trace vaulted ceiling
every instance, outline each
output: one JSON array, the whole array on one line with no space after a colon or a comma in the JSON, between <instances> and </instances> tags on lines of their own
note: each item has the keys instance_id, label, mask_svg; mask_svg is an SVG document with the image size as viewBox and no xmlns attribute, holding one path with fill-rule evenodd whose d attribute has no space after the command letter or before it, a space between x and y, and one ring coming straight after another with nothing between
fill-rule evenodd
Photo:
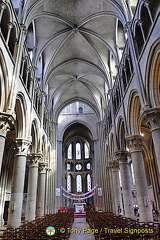
<instances>
[{"instance_id":1,"label":"vaulted ceiling","mask_svg":"<svg viewBox=\"0 0 160 240\"><path fill-rule=\"evenodd\" d=\"M58 113L65 105L75 101L79 101L87 103L94 109L98 109L101 118L107 101L107 94L113 83L116 72L115 64L118 64L118 53L115 46L120 42L124 42L124 39L118 39L118 32L126 22L127 16L126 7L123 0L76 0L28 0L25 4L23 15L23 21L28 28L28 37L27 41L28 47L35 48L35 65L38 67L37 74L43 74L44 88L48 97L49 105L53 107L55 113ZM33 33L33 38L31 41L30 33L30 29Z\"/></svg>"}]
</instances>

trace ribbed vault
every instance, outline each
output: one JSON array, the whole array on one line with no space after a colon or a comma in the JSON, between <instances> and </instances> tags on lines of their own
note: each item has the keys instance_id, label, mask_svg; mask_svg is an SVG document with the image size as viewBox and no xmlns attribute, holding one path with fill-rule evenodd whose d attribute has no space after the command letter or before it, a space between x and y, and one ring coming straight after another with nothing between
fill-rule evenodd
<instances>
[{"instance_id":1,"label":"ribbed vault","mask_svg":"<svg viewBox=\"0 0 160 240\"><path fill-rule=\"evenodd\" d=\"M28 38L27 44L31 46L30 41L34 42L34 62L37 67L37 76L42 79L43 88L48 98L49 108L52 108L54 113L66 103L74 99L80 98L84 101L93 103L103 118L103 113L102 109L105 109L106 99L107 94L113 83L117 72L115 67L119 61L119 57L116 48L118 41L121 41L121 49L126 44L117 36L124 36L123 27L125 25L127 17L127 8L122 1L108 0L109 1L97 0L79 0L81 1L73 0L66 1L62 0L30 0L25 3L23 23L31 29L31 24L33 29L32 36L32 40ZM118 34L121 30L122 34Z\"/></svg>"}]
</instances>

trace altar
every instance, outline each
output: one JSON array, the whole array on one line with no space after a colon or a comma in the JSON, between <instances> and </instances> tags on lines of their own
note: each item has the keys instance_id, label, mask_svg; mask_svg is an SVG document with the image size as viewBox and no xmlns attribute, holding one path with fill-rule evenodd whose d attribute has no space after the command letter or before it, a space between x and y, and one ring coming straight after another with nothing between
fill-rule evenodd
<instances>
[{"instance_id":1,"label":"altar","mask_svg":"<svg viewBox=\"0 0 160 240\"><path fill-rule=\"evenodd\" d=\"M75 212L79 213L84 212L84 210L86 203L73 203L73 204L75 208Z\"/></svg>"}]
</instances>

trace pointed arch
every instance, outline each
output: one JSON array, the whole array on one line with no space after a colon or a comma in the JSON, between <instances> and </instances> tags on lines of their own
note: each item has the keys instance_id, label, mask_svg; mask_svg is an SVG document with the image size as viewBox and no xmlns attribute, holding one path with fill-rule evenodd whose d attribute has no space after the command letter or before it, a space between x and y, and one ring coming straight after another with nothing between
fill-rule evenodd
<instances>
[{"instance_id":1,"label":"pointed arch","mask_svg":"<svg viewBox=\"0 0 160 240\"><path fill-rule=\"evenodd\" d=\"M16 114L16 128L17 132L16 133L18 138L26 138L24 139L28 138L28 127L27 122L30 122L28 121L27 121L27 117L29 114L27 111L27 104L24 96L23 93L19 92L18 91L16 98L15 110Z\"/></svg>"},{"instance_id":2,"label":"pointed arch","mask_svg":"<svg viewBox=\"0 0 160 240\"><path fill-rule=\"evenodd\" d=\"M145 79L146 79L145 83L146 87L146 91L148 96L150 107L160 107L160 69L160 47L159 38L152 46L148 59L146 75Z\"/></svg>"},{"instance_id":3,"label":"pointed arch","mask_svg":"<svg viewBox=\"0 0 160 240\"><path fill-rule=\"evenodd\" d=\"M125 131L124 120L121 116L118 121L117 128L118 138L119 146L120 150L126 150L126 146L125 135Z\"/></svg>"},{"instance_id":4,"label":"pointed arch","mask_svg":"<svg viewBox=\"0 0 160 240\"><path fill-rule=\"evenodd\" d=\"M47 142L46 137L47 136L43 135L42 140L42 149L43 157L43 161L46 162L47 158Z\"/></svg>"},{"instance_id":5,"label":"pointed arch","mask_svg":"<svg viewBox=\"0 0 160 240\"><path fill-rule=\"evenodd\" d=\"M127 112L127 120L129 132L130 135L136 134L140 134L141 119L140 112L141 107L139 95L137 90L132 90L134 91L131 91L129 98Z\"/></svg>"},{"instance_id":6,"label":"pointed arch","mask_svg":"<svg viewBox=\"0 0 160 240\"><path fill-rule=\"evenodd\" d=\"M32 143L30 149L31 153L37 153L38 149L38 132L37 121L38 120L34 119L31 126L31 131Z\"/></svg>"},{"instance_id":7,"label":"pointed arch","mask_svg":"<svg viewBox=\"0 0 160 240\"><path fill-rule=\"evenodd\" d=\"M110 152L109 156L110 160L113 160L114 158L114 152L115 148L114 137L113 133L111 133L110 138L110 150L109 148Z\"/></svg>"},{"instance_id":8,"label":"pointed arch","mask_svg":"<svg viewBox=\"0 0 160 240\"><path fill-rule=\"evenodd\" d=\"M1 50L0 51L0 111L6 111L7 107L7 101L8 79L8 72L4 56Z\"/></svg>"}]
</instances>

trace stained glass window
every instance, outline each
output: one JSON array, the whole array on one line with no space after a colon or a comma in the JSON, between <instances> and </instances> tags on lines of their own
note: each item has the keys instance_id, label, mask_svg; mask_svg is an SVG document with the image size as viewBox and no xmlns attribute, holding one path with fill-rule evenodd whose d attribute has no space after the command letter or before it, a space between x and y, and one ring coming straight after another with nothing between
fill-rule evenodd
<instances>
[{"instance_id":1,"label":"stained glass window","mask_svg":"<svg viewBox=\"0 0 160 240\"><path fill-rule=\"evenodd\" d=\"M67 164L67 171L70 171L71 170L71 166L68 162Z\"/></svg>"},{"instance_id":2,"label":"stained glass window","mask_svg":"<svg viewBox=\"0 0 160 240\"><path fill-rule=\"evenodd\" d=\"M76 170L81 170L82 169L82 165L81 164L77 164L76 166Z\"/></svg>"},{"instance_id":3,"label":"stained glass window","mask_svg":"<svg viewBox=\"0 0 160 240\"><path fill-rule=\"evenodd\" d=\"M70 192L71 192L71 175L68 175L67 180L67 191Z\"/></svg>"},{"instance_id":4,"label":"stained glass window","mask_svg":"<svg viewBox=\"0 0 160 240\"><path fill-rule=\"evenodd\" d=\"M91 189L91 177L89 173L87 176L87 190L90 191Z\"/></svg>"},{"instance_id":5,"label":"stained glass window","mask_svg":"<svg viewBox=\"0 0 160 240\"><path fill-rule=\"evenodd\" d=\"M70 144L68 148L68 159L72 159L72 144Z\"/></svg>"},{"instance_id":6,"label":"stained glass window","mask_svg":"<svg viewBox=\"0 0 160 240\"><path fill-rule=\"evenodd\" d=\"M85 155L85 159L89 158L89 148L86 142L84 145Z\"/></svg>"},{"instance_id":7,"label":"stained glass window","mask_svg":"<svg viewBox=\"0 0 160 240\"><path fill-rule=\"evenodd\" d=\"M76 180L77 188L77 192L82 192L82 179L81 175L77 175Z\"/></svg>"},{"instance_id":8,"label":"stained glass window","mask_svg":"<svg viewBox=\"0 0 160 240\"><path fill-rule=\"evenodd\" d=\"M76 143L76 159L81 159L81 147L80 143Z\"/></svg>"},{"instance_id":9,"label":"stained glass window","mask_svg":"<svg viewBox=\"0 0 160 240\"><path fill-rule=\"evenodd\" d=\"M91 168L90 163L87 163L86 166L87 170L90 170Z\"/></svg>"},{"instance_id":10,"label":"stained glass window","mask_svg":"<svg viewBox=\"0 0 160 240\"><path fill-rule=\"evenodd\" d=\"M79 114L82 114L83 112L83 108L81 107L79 107Z\"/></svg>"}]
</instances>

